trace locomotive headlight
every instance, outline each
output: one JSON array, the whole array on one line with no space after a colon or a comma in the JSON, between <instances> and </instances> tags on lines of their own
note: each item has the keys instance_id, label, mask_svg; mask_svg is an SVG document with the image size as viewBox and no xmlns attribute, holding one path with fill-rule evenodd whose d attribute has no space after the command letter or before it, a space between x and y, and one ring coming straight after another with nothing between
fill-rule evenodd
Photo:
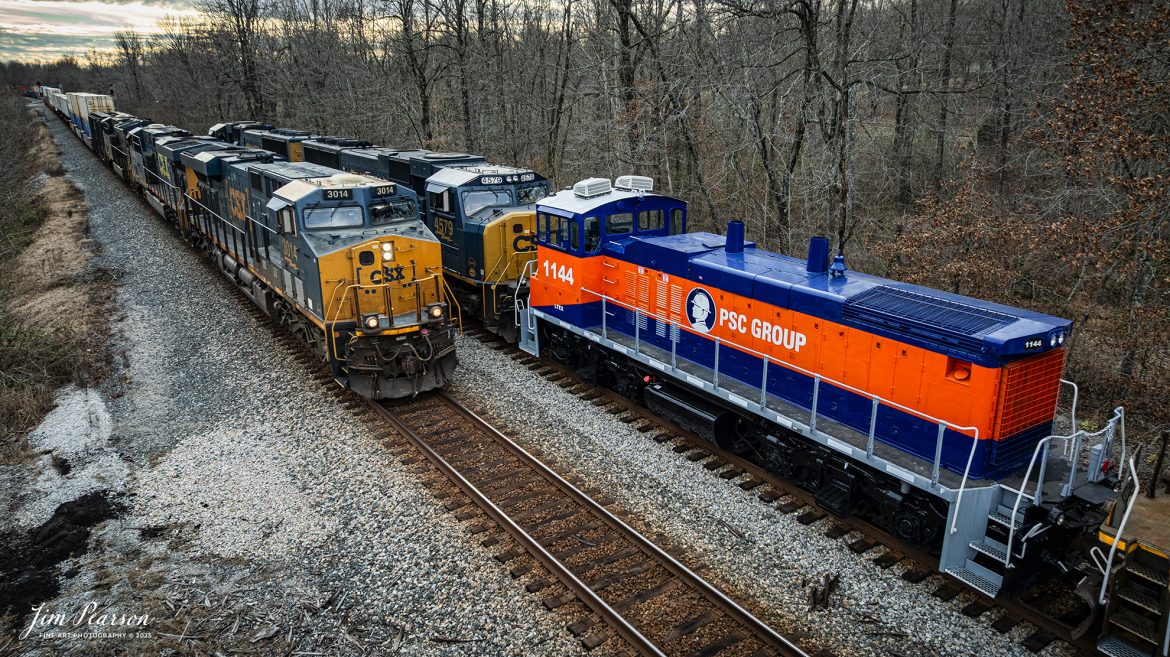
<instances>
[{"instance_id":1,"label":"locomotive headlight","mask_svg":"<svg viewBox=\"0 0 1170 657\"><path fill-rule=\"evenodd\" d=\"M392 260L394 256L393 253L393 243L389 242L384 242L381 244L382 252L382 256L384 260Z\"/></svg>"},{"instance_id":2,"label":"locomotive headlight","mask_svg":"<svg viewBox=\"0 0 1170 657\"><path fill-rule=\"evenodd\" d=\"M379 327L380 321L378 315L367 315L363 320L363 324L367 330L375 330Z\"/></svg>"},{"instance_id":3,"label":"locomotive headlight","mask_svg":"<svg viewBox=\"0 0 1170 657\"><path fill-rule=\"evenodd\" d=\"M1062 333L1058 335L1058 344L1062 345L1065 343L1066 335Z\"/></svg>"},{"instance_id":4,"label":"locomotive headlight","mask_svg":"<svg viewBox=\"0 0 1170 657\"><path fill-rule=\"evenodd\" d=\"M442 318L444 311L443 306L439 304L435 304L428 309L428 313L431 318L436 320Z\"/></svg>"},{"instance_id":5,"label":"locomotive headlight","mask_svg":"<svg viewBox=\"0 0 1170 657\"><path fill-rule=\"evenodd\" d=\"M1058 342L1058 339L1056 335L1052 335L1050 339L1050 347L1056 347Z\"/></svg>"}]
</instances>

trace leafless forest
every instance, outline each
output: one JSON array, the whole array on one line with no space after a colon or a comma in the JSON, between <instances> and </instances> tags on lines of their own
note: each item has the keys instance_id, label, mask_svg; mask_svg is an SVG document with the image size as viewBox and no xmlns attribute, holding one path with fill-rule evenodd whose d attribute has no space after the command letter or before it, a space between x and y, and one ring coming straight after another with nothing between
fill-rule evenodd
<instances>
[{"instance_id":1,"label":"leafless forest","mask_svg":"<svg viewBox=\"0 0 1170 657\"><path fill-rule=\"evenodd\" d=\"M750 237L764 246L801 257L809 234L830 234L855 268L1073 318L1077 324L1070 367L1092 406L1081 417L1124 403L1144 434L1170 421L1167 210L1170 100L1170 9L1165 2L1021 0L262 0L204 0L201 21L168 23L160 36L118 35L118 51L37 66L5 65L9 82L41 81L71 90L115 91L120 109L200 132L219 120L253 118L327 134L361 137L386 145L480 152L499 162L534 167L563 186L588 175L651 174L661 189L690 201L693 228L716 230L732 217L746 221Z\"/></svg>"}]
</instances>

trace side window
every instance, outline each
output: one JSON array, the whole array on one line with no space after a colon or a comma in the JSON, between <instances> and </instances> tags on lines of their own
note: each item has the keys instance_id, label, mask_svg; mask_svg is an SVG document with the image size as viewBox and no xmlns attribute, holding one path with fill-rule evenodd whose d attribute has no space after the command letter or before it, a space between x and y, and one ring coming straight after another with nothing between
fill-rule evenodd
<instances>
[{"instance_id":1,"label":"side window","mask_svg":"<svg viewBox=\"0 0 1170 657\"><path fill-rule=\"evenodd\" d=\"M257 191L261 190L262 186L261 181L261 177L258 173L254 172L249 172L250 184L252 189Z\"/></svg>"},{"instance_id":2,"label":"side window","mask_svg":"<svg viewBox=\"0 0 1170 657\"><path fill-rule=\"evenodd\" d=\"M445 190L440 193L429 193L429 203L432 210L444 212L451 212L450 201L450 190Z\"/></svg>"},{"instance_id":3,"label":"side window","mask_svg":"<svg viewBox=\"0 0 1170 657\"><path fill-rule=\"evenodd\" d=\"M662 210L647 210L638 213L638 227L639 231L654 231L662 228L663 224L663 214Z\"/></svg>"},{"instance_id":4,"label":"side window","mask_svg":"<svg viewBox=\"0 0 1170 657\"><path fill-rule=\"evenodd\" d=\"M548 215L548 233L546 241L551 244L555 244L559 246L561 243L561 230L562 218L556 215Z\"/></svg>"},{"instance_id":5,"label":"side window","mask_svg":"<svg viewBox=\"0 0 1170 657\"><path fill-rule=\"evenodd\" d=\"M631 213L621 213L610 215L606 219L606 226L605 230L607 235L616 235L627 234L631 232L633 219Z\"/></svg>"},{"instance_id":6,"label":"side window","mask_svg":"<svg viewBox=\"0 0 1170 657\"><path fill-rule=\"evenodd\" d=\"M536 235L538 240L547 241L548 219L548 215L544 213L539 213L537 216Z\"/></svg>"},{"instance_id":7,"label":"side window","mask_svg":"<svg viewBox=\"0 0 1170 657\"><path fill-rule=\"evenodd\" d=\"M601 238L600 221L597 216L585 217L583 226L584 228L584 250L589 253L594 253L598 251L600 247Z\"/></svg>"},{"instance_id":8,"label":"side window","mask_svg":"<svg viewBox=\"0 0 1170 657\"><path fill-rule=\"evenodd\" d=\"M684 232L683 217L683 210L679 208L671 209L671 219L670 234L680 234Z\"/></svg>"},{"instance_id":9,"label":"side window","mask_svg":"<svg viewBox=\"0 0 1170 657\"><path fill-rule=\"evenodd\" d=\"M285 207L278 212L278 219L281 233L296 235L296 223L293 210L291 207Z\"/></svg>"},{"instance_id":10,"label":"side window","mask_svg":"<svg viewBox=\"0 0 1170 657\"><path fill-rule=\"evenodd\" d=\"M574 221L568 224L568 227L570 235L570 242L569 247L571 250L576 251L580 249L580 224Z\"/></svg>"}]
</instances>

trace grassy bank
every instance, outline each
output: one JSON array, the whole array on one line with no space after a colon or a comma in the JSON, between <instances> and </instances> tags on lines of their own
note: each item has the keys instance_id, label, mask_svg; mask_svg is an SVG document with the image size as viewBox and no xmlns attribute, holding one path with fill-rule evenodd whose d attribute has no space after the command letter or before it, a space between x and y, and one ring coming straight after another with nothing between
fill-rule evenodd
<instances>
[{"instance_id":1,"label":"grassy bank","mask_svg":"<svg viewBox=\"0 0 1170 657\"><path fill-rule=\"evenodd\" d=\"M25 436L53 406L54 391L65 384L90 385L103 377L108 362L107 331L102 310L108 287L87 271L95 250L87 239L86 208L78 191L66 180L57 149L39 116L28 109L27 99L8 92L0 98L0 196L0 430L0 460L22 453Z\"/></svg>"}]
</instances>

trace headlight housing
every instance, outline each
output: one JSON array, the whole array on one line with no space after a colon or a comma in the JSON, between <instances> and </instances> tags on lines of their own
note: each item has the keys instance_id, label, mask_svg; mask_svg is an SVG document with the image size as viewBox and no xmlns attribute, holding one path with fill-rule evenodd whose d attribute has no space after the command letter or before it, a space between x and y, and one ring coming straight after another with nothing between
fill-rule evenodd
<instances>
[{"instance_id":1,"label":"headlight housing","mask_svg":"<svg viewBox=\"0 0 1170 657\"><path fill-rule=\"evenodd\" d=\"M392 242L381 242L382 256L382 260L393 260L394 256L394 246Z\"/></svg>"},{"instance_id":2,"label":"headlight housing","mask_svg":"<svg viewBox=\"0 0 1170 657\"><path fill-rule=\"evenodd\" d=\"M436 321L443 319L446 312L445 304L437 303L428 306L426 310L426 314L429 320Z\"/></svg>"},{"instance_id":3,"label":"headlight housing","mask_svg":"<svg viewBox=\"0 0 1170 657\"><path fill-rule=\"evenodd\" d=\"M381 323L380 316L376 314L367 315L362 317L362 325L364 329L371 331L379 329Z\"/></svg>"}]
</instances>

